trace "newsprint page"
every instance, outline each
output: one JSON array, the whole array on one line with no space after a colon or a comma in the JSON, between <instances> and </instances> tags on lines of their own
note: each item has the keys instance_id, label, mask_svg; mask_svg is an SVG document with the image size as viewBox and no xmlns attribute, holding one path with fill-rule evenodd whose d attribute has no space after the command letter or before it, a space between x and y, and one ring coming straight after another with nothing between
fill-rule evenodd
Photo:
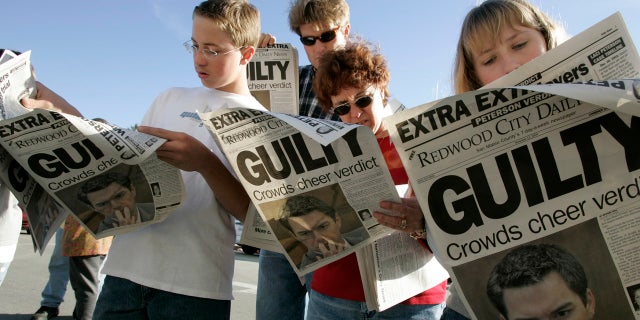
<instances>
[{"instance_id":1,"label":"newsprint page","mask_svg":"<svg viewBox=\"0 0 640 320\"><path fill-rule=\"evenodd\" d=\"M72 214L97 238L128 232L148 224L162 221L182 202L184 189L179 171L165 162L157 159L154 152L165 140L157 137L99 122L41 109L31 110L21 107L20 99L28 95L35 96L36 89L29 61L30 51L10 59L3 58L0 67L0 77L2 88L2 119L0 123L0 179L3 185L8 187L26 209L36 249L41 253L68 213Z\"/></svg>"},{"instance_id":2,"label":"newsprint page","mask_svg":"<svg viewBox=\"0 0 640 320\"><path fill-rule=\"evenodd\" d=\"M251 94L266 108L272 112L294 114L298 114L299 96L299 76L298 55L296 47L289 43L278 43L262 48L256 48L256 52L247 66L247 71L248 83Z\"/></svg>"},{"instance_id":3,"label":"newsprint page","mask_svg":"<svg viewBox=\"0 0 640 320\"><path fill-rule=\"evenodd\" d=\"M251 245L284 253L297 274L301 276L357 251L358 260L365 259L368 268L362 275L368 303L374 308L385 309L436 284L435 278L425 279L423 269L431 268L440 272L439 283L448 277L446 270L413 239L398 237L395 231L379 224L371 215L374 211L387 212L379 207L380 200L401 201L373 132L367 127L286 114L270 113L250 109L232 108L199 115L215 137L249 195L254 206L248 214L244 228L255 228L253 235L264 235L263 241L255 237ZM343 240L347 244L343 251L319 244L314 239L315 231L339 244ZM390 235L396 243L383 242L377 256L370 250L359 252L365 248L371 248L371 242ZM376 269L378 256L396 262L383 270ZM299 208L318 208L307 213ZM397 260L402 254L413 258ZM329 219L335 223L326 223Z\"/></svg>"},{"instance_id":4,"label":"newsprint page","mask_svg":"<svg viewBox=\"0 0 640 320\"><path fill-rule=\"evenodd\" d=\"M248 213L244 228L252 231L252 241L243 243L284 253L296 272L301 276L356 251L368 305L371 310L383 310L444 281L450 276L433 255L405 233L398 233L379 224L371 215L375 211L384 211L378 205L381 200L399 201L398 191L394 185L374 134L366 127L294 115L262 112L256 110L235 108L200 115L225 153L254 204ZM285 214L287 208L299 207L300 199L316 198L335 210L335 215L341 222L339 234L349 245L343 252L328 253L317 247L312 236L305 240L305 231L294 232L292 225L298 216ZM400 102L394 102L390 108L402 108Z\"/></svg>"},{"instance_id":5,"label":"newsprint page","mask_svg":"<svg viewBox=\"0 0 640 320\"><path fill-rule=\"evenodd\" d=\"M465 303L475 319L498 319L498 313L486 295L487 281L492 270L507 254L527 244L555 244L573 255L583 267L594 297L596 319L640 319L633 295L640 285L640 144L640 58L620 14L616 13L565 43L486 88L444 99L406 110L387 119L387 127L409 174L410 180L427 220L429 243L463 295ZM510 87L517 84L529 86Z\"/></svg>"},{"instance_id":6,"label":"newsprint page","mask_svg":"<svg viewBox=\"0 0 640 320\"><path fill-rule=\"evenodd\" d=\"M301 276L344 256L380 237L390 233L391 229L378 224L374 219L363 219L361 213L364 209L370 212L383 210L378 206L380 199L400 200L374 135L369 128L332 121L285 114L271 113L245 108L230 108L199 115L204 123L212 132L258 211L277 239L280 252L284 252L296 272ZM342 237L349 245L342 251L334 254L321 252L311 241L297 241L292 229L298 215L285 213L288 207L292 212L308 203L341 222L339 233L334 237ZM331 212L327 212L326 207L332 208Z\"/></svg>"}]
</instances>

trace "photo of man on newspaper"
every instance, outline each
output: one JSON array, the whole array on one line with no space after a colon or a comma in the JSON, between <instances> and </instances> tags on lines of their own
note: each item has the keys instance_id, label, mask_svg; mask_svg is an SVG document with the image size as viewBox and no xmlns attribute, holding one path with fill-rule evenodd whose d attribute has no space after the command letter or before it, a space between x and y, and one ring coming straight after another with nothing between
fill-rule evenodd
<instances>
[{"instance_id":1,"label":"photo of man on newspaper","mask_svg":"<svg viewBox=\"0 0 640 320\"><path fill-rule=\"evenodd\" d=\"M356 212L347 202L338 183L305 193L300 194L268 204L270 211L263 208L264 212L270 212L274 215L269 218L269 224L294 263L301 269L325 258L330 257L342 252L346 249L368 239L369 235L360 221Z\"/></svg>"},{"instance_id":2,"label":"photo of man on newspaper","mask_svg":"<svg viewBox=\"0 0 640 320\"><path fill-rule=\"evenodd\" d=\"M563 248L553 244L526 244L512 250L495 266L490 275L487 285L487 294L494 306L501 313L501 319L539 318L590 319L594 318L596 302L592 291L589 287L587 277L581 263L570 253Z\"/></svg>"},{"instance_id":3,"label":"photo of man on newspaper","mask_svg":"<svg viewBox=\"0 0 640 320\"><path fill-rule=\"evenodd\" d=\"M122 165L103 173L95 176L77 185L77 189L64 194L68 198L70 194L76 196L75 203L84 206L87 210L80 209L79 219L95 234L114 228L130 225L153 220L155 213L154 205L151 199L151 192L147 182L139 171L133 170L134 166ZM72 203L73 199L64 199ZM147 191L140 194L140 190Z\"/></svg>"},{"instance_id":4,"label":"photo of man on newspaper","mask_svg":"<svg viewBox=\"0 0 640 320\"><path fill-rule=\"evenodd\" d=\"M562 313L566 308L567 302L573 306L572 311L563 313L586 316L577 318L567 317L567 319L632 319L633 315L629 307L626 292L608 248L597 220L593 219L588 221L552 234L453 268L457 281L477 319L515 319L515 309L522 311L527 303L530 312L549 312ZM541 290L553 286L554 295L539 292ZM536 292L537 299L523 297L525 292L530 293ZM572 274L574 278L580 278L583 274L585 279L569 279L567 273ZM508 273L510 278L502 277L500 273ZM520 318L546 318L530 316ZM516 257L517 263L511 263ZM559 270L563 268L572 270Z\"/></svg>"}]
</instances>

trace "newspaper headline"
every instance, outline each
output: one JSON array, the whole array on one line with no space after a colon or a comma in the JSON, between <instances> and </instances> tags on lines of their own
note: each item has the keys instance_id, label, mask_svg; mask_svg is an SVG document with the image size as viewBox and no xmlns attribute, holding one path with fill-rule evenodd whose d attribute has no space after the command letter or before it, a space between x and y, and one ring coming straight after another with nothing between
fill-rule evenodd
<instances>
[{"instance_id":1,"label":"newspaper headline","mask_svg":"<svg viewBox=\"0 0 640 320\"><path fill-rule=\"evenodd\" d=\"M26 92L36 92L35 80L29 66L28 71L10 73L4 78L3 115L8 116L0 121L0 164L4 170L0 174L3 185L8 187L26 209L37 249L42 251L68 213L72 214L97 238L132 231L144 225L161 221L181 203L183 196L183 186L179 170L156 158L154 151L166 141L160 138L101 122L41 109L31 110L22 107L20 101ZM2 67L11 70L18 70L28 65L29 51L14 58L3 60ZM109 185L117 184L128 191L111 195ZM130 206L113 205L130 202Z\"/></svg>"},{"instance_id":2,"label":"newspaper headline","mask_svg":"<svg viewBox=\"0 0 640 320\"><path fill-rule=\"evenodd\" d=\"M640 79L640 57L618 12L554 49L482 89L451 97L406 110L387 119L387 127L409 174L411 184L426 216L430 245L460 289L465 303L475 318L497 318L498 314L485 293L491 269L509 252L528 243L553 243L565 248L581 261L598 305L610 306L607 311L615 310L614 318L633 318L633 308L630 288L640 285L640 279L635 258L640 250L638 235L640 188L640 151L634 143L640 133Z\"/></svg>"},{"instance_id":3,"label":"newspaper headline","mask_svg":"<svg viewBox=\"0 0 640 320\"><path fill-rule=\"evenodd\" d=\"M262 48L256 48L256 53L248 64L247 69L248 84L252 95L266 108L273 112L296 114L298 113L298 104L299 94L298 81L299 73L297 49L292 44L286 43L278 43Z\"/></svg>"}]
</instances>

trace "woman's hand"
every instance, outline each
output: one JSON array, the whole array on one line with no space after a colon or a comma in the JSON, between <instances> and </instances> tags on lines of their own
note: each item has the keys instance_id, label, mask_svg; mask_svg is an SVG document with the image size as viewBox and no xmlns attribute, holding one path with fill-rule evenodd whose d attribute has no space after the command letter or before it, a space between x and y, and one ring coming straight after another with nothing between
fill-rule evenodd
<instances>
[{"instance_id":1,"label":"woman's hand","mask_svg":"<svg viewBox=\"0 0 640 320\"><path fill-rule=\"evenodd\" d=\"M425 219L416 198L402 198L402 202L398 203L389 201L380 201L380 207L384 209L389 210L392 214L387 214L376 211L372 214L377 220L381 224L394 229L412 234L413 233L422 233L425 228Z\"/></svg>"}]
</instances>

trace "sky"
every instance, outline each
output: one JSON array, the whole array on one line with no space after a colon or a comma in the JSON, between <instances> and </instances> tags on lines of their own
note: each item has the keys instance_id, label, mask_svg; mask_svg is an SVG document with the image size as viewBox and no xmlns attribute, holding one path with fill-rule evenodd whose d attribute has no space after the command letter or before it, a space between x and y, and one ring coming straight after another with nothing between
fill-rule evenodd
<instances>
[{"instance_id":1,"label":"sky","mask_svg":"<svg viewBox=\"0 0 640 320\"><path fill-rule=\"evenodd\" d=\"M4 30L0 47L23 51L32 50L31 58L38 79L65 98L88 118L101 117L120 127L129 127L139 123L147 109L159 93L169 87L193 87L201 85L195 73L192 58L181 44L191 37L191 16L193 7L201 1L183 0L134 0L88 1L84 0L32 1L5 1L2 5ZM391 74L390 91L393 96L409 108L451 95L451 76L457 41L462 21L467 12L477 4L477 0L436 1L432 0L350 0L352 32L377 45L387 59ZM562 24L570 35L575 35L617 11L621 12L636 46L640 45L640 20L636 17L640 9L640 0L530 0L554 19ZM278 42L294 44L299 50L300 65L309 64L302 46L295 34L289 30L287 19L289 0L250 0L261 12L262 31L276 36Z\"/></svg>"}]
</instances>

